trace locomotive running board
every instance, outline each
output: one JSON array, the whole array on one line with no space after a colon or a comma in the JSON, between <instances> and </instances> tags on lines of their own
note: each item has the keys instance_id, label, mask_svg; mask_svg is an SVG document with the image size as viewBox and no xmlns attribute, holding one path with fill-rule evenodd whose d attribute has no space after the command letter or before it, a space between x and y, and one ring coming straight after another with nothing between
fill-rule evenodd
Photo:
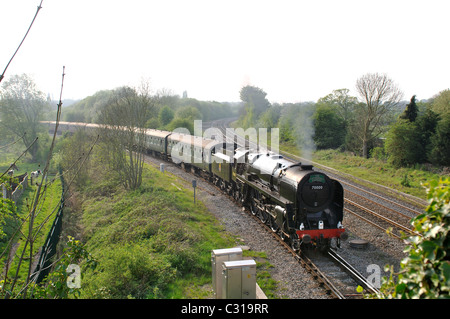
<instances>
[{"instance_id":1,"label":"locomotive running board","mask_svg":"<svg viewBox=\"0 0 450 319\"><path fill-rule=\"evenodd\" d=\"M288 200L283 197L280 196L278 192L268 190L264 189L261 185L252 181L249 181L239 175L236 175L236 177L239 181L258 189L263 195L273 198L273 200L277 203L275 204L286 205L292 202Z\"/></svg>"}]
</instances>

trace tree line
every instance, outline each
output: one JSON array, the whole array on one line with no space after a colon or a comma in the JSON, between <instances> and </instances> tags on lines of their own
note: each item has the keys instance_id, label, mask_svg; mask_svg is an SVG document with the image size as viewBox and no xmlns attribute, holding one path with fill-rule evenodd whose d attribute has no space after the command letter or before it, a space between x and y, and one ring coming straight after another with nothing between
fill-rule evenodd
<instances>
[{"instance_id":1,"label":"tree line","mask_svg":"<svg viewBox=\"0 0 450 319\"><path fill-rule=\"evenodd\" d=\"M354 153L365 158L372 157L387 161L396 167L412 165L419 163L431 163L435 165L450 166L450 89L442 91L430 99L418 101L414 95L408 103L403 101L403 94L394 81L384 74L370 73L362 76L356 82L356 91L359 96L352 96L349 89L338 89L314 102L271 104L267 99L267 93L260 88L250 85L242 88L240 94L243 105L239 114L238 125L245 128L254 127L279 128L280 142L299 148L303 157L317 149L337 149Z\"/></svg>"},{"instance_id":2,"label":"tree line","mask_svg":"<svg viewBox=\"0 0 450 319\"><path fill-rule=\"evenodd\" d=\"M431 163L435 165L450 166L450 89L445 90L428 100L418 101L414 95L409 103L402 101L403 95L394 82L385 75L376 73L363 75L356 82L358 96L352 96L349 89L338 89L314 102L292 103L269 103L265 90L251 85L243 87L240 92L241 103L221 103L213 101L201 101L187 97L186 91L182 97L163 91L152 94L147 82L141 84L146 87L144 95L142 88L121 87L114 90L100 91L69 107L64 108L61 119L66 121L101 123L105 121L105 110L112 110L112 105L117 105L117 110L126 109L126 104L146 96L145 112L140 114L138 119L127 119L146 128L173 130L178 127L185 127L193 133L193 121L200 119L207 121L239 115L238 126L245 128L251 127L280 128L280 143L297 147L306 155L317 149L336 149L353 152L358 155L386 160L395 166L406 166L418 163ZM28 151L33 162L44 159L50 142L48 136L39 126L39 121L44 119L53 120L47 115L53 113L50 106L52 101L40 91L29 76L24 74L13 76L2 84L0 106L0 131L6 143L20 137L26 148L33 142L29 139L39 136L39 143L35 143ZM124 121L127 117L123 116L120 120ZM134 114L137 110L128 110Z\"/></svg>"},{"instance_id":3,"label":"tree line","mask_svg":"<svg viewBox=\"0 0 450 319\"><path fill-rule=\"evenodd\" d=\"M161 90L153 94L149 93L151 100L149 106L150 109L145 118L143 123L146 128L168 130L172 130L178 127L185 127L193 134L193 121L196 120L210 121L231 116L237 112L237 107L236 103L221 102L213 101L201 101L187 96L187 92L184 92L182 98L168 90ZM122 87L116 89L100 91L72 105L64 110L63 121L76 122L99 123L99 115L104 107L110 104L121 91L129 89L136 91L136 88Z\"/></svg>"}]
</instances>

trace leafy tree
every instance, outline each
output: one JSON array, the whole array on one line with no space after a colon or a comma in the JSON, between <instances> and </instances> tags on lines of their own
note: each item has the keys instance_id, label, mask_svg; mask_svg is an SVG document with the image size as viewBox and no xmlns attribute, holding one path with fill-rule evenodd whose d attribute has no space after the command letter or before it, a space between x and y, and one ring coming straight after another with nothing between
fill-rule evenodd
<instances>
[{"instance_id":1,"label":"leafy tree","mask_svg":"<svg viewBox=\"0 0 450 319\"><path fill-rule=\"evenodd\" d=\"M379 294L371 297L385 299L450 299L450 293L450 199L450 178L446 177L424 184L427 189L427 198L429 204L424 213L413 218L411 222L416 232L421 234L407 238L408 245L405 251L408 255L400 264L401 268L397 281L393 277L393 269L389 279L385 278Z\"/></svg>"},{"instance_id":2,"label":"leafy tree","mask_svg":"<svg viewBox=\"0 0 450 319\"><path fill-rule=\"evenodd\" d=\"M431 138L433 149L432 147L431 156L432 162L433 162L439 165L450 166L450 112L443 115L441 120L438 123L436 127L436 134Z\"/></svg>"},{"instance_id":3,"label":"leafy tree","mask_svg":"<svg viewBox=\"0 0 450 319\"><path fill-rule=\"evenodd\" d=\"M392 164L397 167L409 165L419 162L423 154L423 149L420 143L420 138L421 134L416 123L414 122L409 122L409 120L399 119L390 129L387 135L385 147L388 155L388 161Z\"/></svg>"},{"instance_id":4,"label":"leafy tree","mask_svg":"<svg viewBox=\"0 0 450 319\"><path fill-rule=\"evenodd\" d=\"M9 80L4 82L0 95L0 125L3 129L3 134L8 133L22 138L24 144L27 148L31 145L29 152L32 157L32 162L37 161L38 147L38 143L32 144L41 131L40 122L45 111L48 107L48 103L45 94L38 89L32 78L25 74L12 76Z\"/></svg>"},{"instance_id":5,"label":"leafy tree","mask_svg":"<svg viewBox=\"0 0 450 319\"><path fill-rule=\"evenodd\" d=\"M202 115L200 111L196 107L192 106L186 106L177 110L175 118L186 119L192 121L196 120L200 120L202 119Z\"/></svg>"},{"instance_id":6,"label":"leafy tree","mask_svg":"<svg viewBox=\"0 0 450 319\"><path fill-rule=\"evenodd\" d=\"M335 108L325 105L319 105L316 109L313 117L314 121L314 126L315 130L314 141L318 149L335 148L339 147L344 143L345 133L345 125L343 120L338 115Z\"/></svg>"},{"instance_id":7,"label":"leafy tree","mask_svg":"<svg viewBox=\"0 0 450 319\"><path fill-rule=\"evenodd\" d=\"M322 98L318 99L317 105L322 105L322 104L335 107L336 112L343 122L346 128L352 117L353 110L358 102L357 98L349 95L349 89L339 89L337 90L333 90L333 92Z\"/></svg>"},{"instance_id":8,"label":"leafy tree","mask_svg":"<svg viewBox=\"0 0 450 319\"><path fill-rule=\"evenodd\" d=\"M439 115L432 110L429 104L426 107L426 109L416 120L419 130L421 134L420 138L420 142L424 151L421 161L423 162L430 159L431 151L433 147L431 140L433 136L434 136L436 132L436 128L440 118Z\"/></svg>"},{"instance_id":9,"label":"leafy tree","mask_svg":"<svg viewBox=\"0 0 450 319\"><path fill-rule=\"evenodd\" d=\"M279 119L280 117L281 107L278 105L274 105L268 109L263 113L261 115L259 119L260 128L261 127L269 129L276 127Z\"/></svg>"},{"instance_id":10,"label":"leafy tree","mask_svg":"<svg viewBox=\"0 0 450 319\"><path fill-rule=\"evenodd\" d=\"M87 97L80 101L70 106L65 108L63 116L64 121L74 122L97 123L98 121L98 116L102 108L113 98L114 92L113 90L102 90L97 92L91 96Z\"/></svg>"},{"instance_id":11,"label":"leafy tree","mask_svg":"<svg viewBox=\"0 0 450 319\"><path fill-rule=\"evenodd\" d=\"M240 119L243 126L245 128L255 125L260 115L270 108L270 103L265 96L268 94L258 87L248 85L241 88L240 93L240 98L244 105L243 107L245 111L242 118Z\"/></svg>"},{"instance_id":12,"label":"leafy tree","mask_svg":"<svg viewBox=\"0 0 450 319\"><path fill-rule=\"evenodd\" d=\"M100 113L99 119L107 128L101 130L100 134L102 141L106 144L105 151L111 167L118 175L125 188L130 189L136 189L141 185L144 160L144 151L146 143L146 136L144 133L146 122L154 106L154 102L150 95L147 85L144 82L139 89L124 87L115 90L113 97L107 105L103 107Z\"/></svg>"},{"instance_id":13,"label":"leafy tree","mask_svg":"<svg viewBox=\"0 0 450 319\"><path fill-rule=\"evenodd\" d=\"M446 113L450 113L450 89L448 89L440 92L434 99L432 103L432 108L435 113L442 115Z\"/></svg>"},{"instance_id":14,"label":"leafy tree","mask_svg":"<svg viewBox=\"0 0 450 319\"><path fill-rule=\"evenodd\" d=\"M292 125L291 120L287 117L283 117L281 118L280 118L278 126L279 126L280 132L280 141L285 142L295 141L295 138L293 134Z\"/></svg>"},{"instance_id":15,"label":"leafy tree","mask_svg":"<svg viewBox=\"0 0 450 319\"><path fill-rule=\"evenodd\" d=\"M362 145L362 153L363 157L367 158L368 154L369 143L373 141L373 139L381 134L384 122L389 114L395 106L397 106L401 99L403 94L394 82L386 74L373 74L369 73L364 75L357 80L356 87L358 93L363 103L359 104L358 120L355 123L359 134L355 135L360 141Z\"/></svg>"},{"instance_id":16,"label":"leafy tree","mask_svg":"<svg viewBox=\"0 0 450 319\"><path fill-rule=\"evenodd\" d=\"M172 131L176 130L178 128L184 128L188 130L192 135L194 132L194 128L193 121L189 119L183 118L176 118L170 122L166 127L167 130Z\"/></svg>"},{"instance_id":17,"label":"leafy tree","mask_svg":"<svg viewBox=\"0 0 450 319\"><path fill-rule=\"evenodd\" d=\"M411 121L409 122L413 122L416 120L418 113L418 108L416 104L416 95L414 95L411 99L410 103L409 104L408 103L404 112L400 117L401 119L405 119Z\"/></svg>"},{"instance_id":18,"label":"leafy tree","mask_svg":"<svg viewBox=\"0 0 450 319\"><path fill-rule=\"evenodd\" d=\"M97 260L89 253L84 244L70 236L69 235L67 243L62 255L56 263L54 269L44 280L42 284L38 285L33 284L32 291L32 298L45 299L67 299L70 297L80 297L80 288L75 285L68 285L69 276L73 274L68 274L69 265L75 264L78 265L82 263L83 267L79 275L81 280L88 270L94 271L98 264Z\"/></svg>"},{"instance_id":19,"label":"leafy tree","mask_svg":"<svg viewBox=\"0 0 450 319\"><path fill-rule=\"evenodd\" d=\"M170 107L166 106L165 106L161 108L158 115L159 123L163 126L167 125L168 124L173 120L174 116L174 112Z\"/></svg>"}]
</instances>

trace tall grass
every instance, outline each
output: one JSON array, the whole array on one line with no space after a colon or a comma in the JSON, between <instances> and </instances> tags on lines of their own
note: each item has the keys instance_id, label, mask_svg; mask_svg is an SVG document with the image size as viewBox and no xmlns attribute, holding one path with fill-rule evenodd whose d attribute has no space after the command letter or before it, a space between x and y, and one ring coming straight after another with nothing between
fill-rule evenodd
<instances>
[{"instance_id":1,"label":"tall grass","mask_svg":"<svg viewBox=\"0 0 450 319\"><path fill-rule=\"evenodd\" d=\"M339 152L335 150L321 150L314 153L314 161L360 178L368 180L382 185L387 186L418 197L426 200L426 192L422 184L430 180L439 179L439 173L423 165L418 164L412 167L406 167L398 168L394 167L385 161L374 158L367 159L347 153Z\"/></svg>"},{"instance_id":2,"label":"tall grass","mask_svg":"<svg viewBox=\"0 0 450 319\"><path fill-rule=\"evenodd\" d=\"M223 228L200 201L193 202L193 192L173 185L180 185L176 177L167 172L163 173L153 167L145 165L142 186L134 191L127 191L113 180L102 181L89 187L84 193L82 225L84 229L84 239L88 249L99 262L100 268L97 272L86 274L82 283L82 298L201 298L211 293L210 288L204 284L211 281L211 250L235 246L236 242L234 238L226 233Z\"/></svg>"}]
</instances>

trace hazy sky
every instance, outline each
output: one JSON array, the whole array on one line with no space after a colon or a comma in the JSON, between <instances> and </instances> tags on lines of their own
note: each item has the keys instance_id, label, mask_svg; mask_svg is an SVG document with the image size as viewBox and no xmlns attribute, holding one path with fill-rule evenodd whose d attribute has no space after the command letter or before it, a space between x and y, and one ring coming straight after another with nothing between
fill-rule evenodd
<instances>
[{"instance_id":1,"label":"hazy sky","mask_svg":"<svg viewBox=\"0 0 450 319\"><path fill-rule=\"evenodd\" d=\"M200 100L239 101L239 90L243 85L250 84L262 88L271 102L290 102L315 101L336 89L348 88L354 96L356 79L368 72L387 73L402 89L407 100L416 93L418 99L428 98L450 87L450 0L444 0L313 0L271 0L158 0L44 0L38 17L27 39L6 73L4 81L14 74L26 73L32 75L41 90L57 99L59 95L62 66L66 65L66 77L63 98L81 99L103 89L111 89L124 85L136 85L144 78L149 80L154 91L165 88L180 96L185 89L189 96ZM6 65L27 29L41 0L0 0L0 74Z\"/></svg>"}]
</instances>

